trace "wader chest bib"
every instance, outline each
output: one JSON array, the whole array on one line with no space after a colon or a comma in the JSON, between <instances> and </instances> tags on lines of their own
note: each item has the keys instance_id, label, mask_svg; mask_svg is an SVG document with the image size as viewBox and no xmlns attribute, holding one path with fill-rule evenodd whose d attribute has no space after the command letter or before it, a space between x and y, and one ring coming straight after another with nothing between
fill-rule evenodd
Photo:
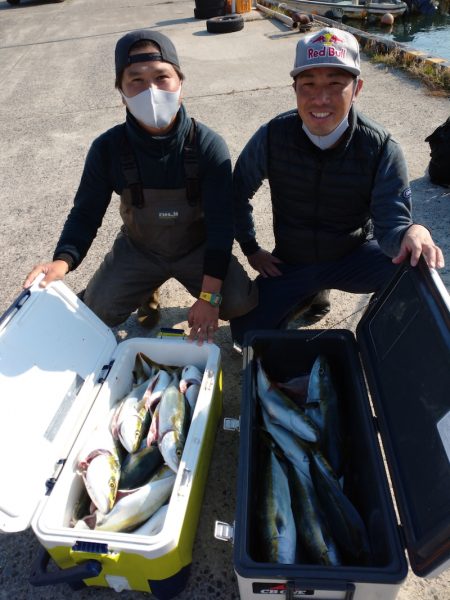
<instances>
[{"instance_id":1,"label":"wader chest bib","mask_svg":"<svg viewBox=\"0 0 450 600\"><path fill-rule=\"evenodd\" d=\"M193 120L183 148L184 167L186 178L186 187L177 189L156 189L143 187L136 160L124 129L123 143L121 150L121 164L127 185L121 194L120 213L124 224L123 229L132 241L142 252L154 254L170 259L177 259L187 254L206 241L206 231L198 178L198 164L196 148L196 124Z\"/></svg>"}]
</instances>

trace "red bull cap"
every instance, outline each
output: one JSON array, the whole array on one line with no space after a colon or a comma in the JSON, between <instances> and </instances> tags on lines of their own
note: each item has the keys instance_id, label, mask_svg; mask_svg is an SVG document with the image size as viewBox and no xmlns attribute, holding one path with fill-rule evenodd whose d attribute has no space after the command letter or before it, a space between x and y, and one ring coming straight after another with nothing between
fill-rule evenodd
<instances>
[{"instance_id":1,"label":"red bull cap","mask_svg":"<svg viewBox=\"0 0 450 600\"><path fill-rule=\"evenodd\" d=\"M360 66L359 45L356 39L353 35L346 31L334 28L326 28L322 30L306 36L299 40L297 44L294 67L290 74L293 78L301 72L312 68L323 67L335 67L347 70L356 76L360 76Z\"/></svg>"}]
</instances>

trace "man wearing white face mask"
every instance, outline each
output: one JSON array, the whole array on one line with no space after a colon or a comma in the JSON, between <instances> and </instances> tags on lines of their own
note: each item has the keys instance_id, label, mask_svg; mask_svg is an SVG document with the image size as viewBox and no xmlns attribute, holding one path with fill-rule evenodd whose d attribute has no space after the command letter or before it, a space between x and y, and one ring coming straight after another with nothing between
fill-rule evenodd
<instances>
[{"instance_id":1,"label":"man wearing white face mask","mask_svg":"<svg viewBox=\"0 0 450 600\"><path fill-rule=\"evenodd\" d=\"M408 257L414 267L422 253L431 267L442 267L444 262L441 250L435 245L428 230L421 225L413 223L411 215L411 194L405 160L400 146L383 127L357 112L354 103L362 88L358 42L354 36L340 29L328 28L301 38L297 45L294 67L291 73L298 108L277 116L258 130L244 148L235 166L234 179L235 236L252 267L258 271L259 304L247 314L230 321L233 339L241 345L246 331L263 328L283 328L306 301L325 290L336 289L354 293L371 293L381 289L394 274L398 264ZM256 240L250 200L265 179L270 183L275 243L273 253L260 248Z\"/></svg>"},{"instance_id":2,"label":"man wearing white face mask","mask_svg":"<svg viewBox=\"0 0 450 600\"><path fill-rule=\"evenodd\" d=\"M123 223L111 249L88 284L83 295L84 302L110 326L119 325L139 306L138 316L157 322L158 306L155 293L162 284L172 278L176 279L196 298L188 314L191 340L212 341L220 318L227 320L253 308L257 301L257 290L231 251L233 241L231 161L227 146L221 137L204 125L190 118L182 102L183 77L175 47L165 35L152 29L129 32L117 42L115 51L116 85L126 109L126 122L107 131L94 141L89 151L80 185L51 262L35 266L23 284L27 288L39 273L45 273L41 286L61 278L81 263L96 235L114 191L120 196L120 212Z\"/></svg>"}]
</instances>

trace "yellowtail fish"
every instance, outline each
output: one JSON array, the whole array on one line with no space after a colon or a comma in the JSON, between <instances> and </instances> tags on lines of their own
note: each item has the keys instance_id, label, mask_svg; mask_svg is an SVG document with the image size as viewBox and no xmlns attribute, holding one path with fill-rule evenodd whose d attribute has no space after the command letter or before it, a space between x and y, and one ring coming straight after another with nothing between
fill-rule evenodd
<instances>
[{"instance_id":1,"label":"yellowtail fish","mask_svg":"<svg viewBox=\"0 0 450 600\"><path fill-rule=\"evenodd\" d=\"M313 421L289 398L278 389L272 385L263 368L259 359L257 361L257 391L260 402L270 416L272 422L281 426L307 441L316 442L319 438L319 430Z\"/></svg>"},{"instance_id":2,"label":"yellowtail fish","mask_svg":"<svg viewBox=\"0 0 450 600\"><path fill-rule=\"evenodd\" d=\"M182 370L180 379L179 388L182 393L185 393L190 385L195 384L200 386L202 382L203 377L203 373L194 365L186 365Z\"/></svg>"},{"instance_id":3,"label":"yellowtail fish","mask_svg":"<svg viewBox=\"0 0 450 600\"><path fill-rule=\"evenodd\" d=\"M364 522L356 508L350 500L344 493L330 465L319 451L313 450L310 456L310 468L312 479L324 512L326 514L330 530L348 563L352 564L367 565L372 560L369 540Z\"/></svg>"},{"instance_id":4,"label":"yellowtail fish","mask_svg":"<svg viewBox=\"0 0 450 600\"><path fill-rule=\"evenodd\" d=\"M171 494L175 480L175 475L171 469L164 464L150 481L145 485L139 488L130 491L118 499L111 511L107 514L96 513L95 518L90 521L94 523L93 528L97 530L110 531L119 531L126 532L134 529L146 521L167 501Z\"/></svg>"},{"instance_id":5,"label":"yellowtail fish","mask_svg":"<svg viewBox=\"0 0 450 600\"><path fill-rule=\"evenodd\" d=\"M173 377L171 374L164 370L160 369L151 379L145 392L143 398L146 407L152 415L161 398L164 391L172 381Z\"/></svg>"},{"instance_id":6,"label":"yellowtail fish","mask_svg":"<svg viewBox=\"0 0 450 600\"><path fill-rule=\"evenodd\" d=\"M120 490L137 488L147 483L156 471L160 468L163 463L163 458L157 446L149 446L145 445L133 453L129 453L122 462L119 486Z\"/></svg>"},{"instance_id":7,"label":"yellowtail fish","mask_svg":"<svg viewBox=\"0 0 450 600\"><path fill-rule=\"evenodd\" d=\"M293 400L298 407L303 407L306 401L309 381L309 374L307 375L300 375L283 382L276 382L274 385Z\"/></svg>"},{"instance_id":8,"label":"yellowtail fish","mask_svg":"<svg viewBox=\"0 0 450 600\"><path fill-rule=\"evenodd\" d=\"M109 512L113 507L116 497L120 475L120 465L119 452L116 444L110 431L105 427L98 426L89 438L85 446L80 453L77 464L77 472L82 476L87 492L95 506L103 513Z\"/></svg>"},{"instance_id":9,"label":"yellowtail fish","mask_svg":"<svg viewBox=\"0 0 450 600\"><path fill-rule=\"evenodd\" d=\"M291 488L291 492L293 511L299 537L302 545L314 563L327 566L341 566L342 560L338 547L331 533L328 522L323 514L315 488L310 479L305 473L304 469L300 470L289 463L289 480Z\"/></svg>"},{"instance_id":10,"label":"yellowtail fish","mask_svg":"<svg viewBox=\"0 0 450 600\"><path fill-rule=\"evenodd\" d=\"M139 447L143 438L147 435L148 429L150 425L151 417L142 398L148 386L148 382L145 382L134 388L123 400L119 402L111 422L111 430L115 439L119 439L123 447L129 452L135 452Z\"/></svg>"},{"instance_id":11,"label":"yellowtail fish","mask_svg":"<svg viewBox=\"0 0 450 600\"><path fill-rule=\"evenodd\" d=\"M340 477L342 473L343 463L343 447L342 424L338 395L334 384L330 366L327 358L323 355L319 355L314 362L310 375L305 410L321 431L321 437L319 446L321 451L330 464L335 474Z\"/></svg>"},{"instance_id":12,"label":"yellowtail fish","mask_svg":"<svg viewBox=\"0 0 450 600\"><path fill-rule=\"evenodd\" d=\"M167 465L175 472L177 471L181 458L186 440L190 419L190 408L184 396L179 390L177 385L171 384L164 392L158 407L158 426L157 443Z\"/></svg>"},{"instance_id":13,"label":"yellowtail fish","mask_svg":"<svg viewBox=\"0 0 450 600\"><path fill-rule=\"evenodd\" d=\"M291 500L288 480L285 471L272 450L263 442L260 453L261 467L260 493L256 511L261 544L260 553L262 562L269 562L287 564L294 564L296 555L296 528L291 505Z\"/></svg>"},{"instance_id":14,"label":"yellowtail fish","mask_svg":"<svg viewBox=\"0 0 450 600\"><path fill-rule=\"evenodd\" d=\"M273 422L266 410L262 408L261 412L264 426L288 461L288 477L291 493L293 512L301 547L306 550L311 560L317 564L337 566L341 564L341 557L337 546L331 535L328 525L322 513L319 500L311 477L310 466L310 445L300 438Z\"/></svg>"},{"instance_id":15,"label":"yellowtail fish","mask_svg":"<svg viewBox=\"0 0 450 600\"><path fill-rule=\"evenodd\" d=\"M134 367L132 371L133 381L133 386L140 385L152 377L155 371L151 364L146 360L144 360L142 353L138 353L135 358L135 362Z\"/></svg>"},{"instance_id":16,"label":"yellowtail fish","mask_svg":"<svg viewBox=\"0 0 450 600\"><path fill-rule=\"evenodd\" d=\"M139 535L152 536L156 535L161 532L164 526L165 521L169 505L166 504L161 507L145 522L141 526L134 530L133 529L133 534Z\"/></svg>"}]
</instances>

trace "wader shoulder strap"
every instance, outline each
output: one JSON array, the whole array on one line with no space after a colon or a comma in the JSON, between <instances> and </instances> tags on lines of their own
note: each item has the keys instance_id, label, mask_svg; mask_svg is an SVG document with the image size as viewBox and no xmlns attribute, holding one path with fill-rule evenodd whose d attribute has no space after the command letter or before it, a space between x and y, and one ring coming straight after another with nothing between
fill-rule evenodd
<instances>
[{"instance_id":1,"label":"wader shoulder strap","mask_svg":"<svg viewBox=\"0 0 450 600\"><path fill-rule=\"evenodd\" d=\"M183 152L185 176L186 178L186 189L188 202L190 205L194 205L199 202L200 198L199 171L198 164L197 141L197 122L191 117L191 126L185 141Z\"/></svg>"},{"instance_id":2,"label":"wader shoulder strap","mask_svg":"<svg viewBox=\"0 0 450 600\"><path fill-rule=\"evenodd\" d=\"M183 157L186 182L186 191L189 205L194 205L199 201L200 197L199 175L197 145L197 125L194 119L191 119L191 126L185 140L183 151ZM126 187L130 189L132 196L132 205L138 208L142 208L144 204L143 188L136 160L124 127L120 151L120 160L122 169L125 179Z\"/></svg>"},{"instance_id":3,"label":"wader shoulder strap","mask_svg":"<svg viewBox=\"0 0 450 600\"><path fill-rule=\"evenodd\" d=\"M126 187L130 189L132 200L132 205L138 208L142 208L144 205L144 199L142 183L136 160L132 150L124 125L120 151L120 161L126 184Z\"/></svg>"}]
</instances>

